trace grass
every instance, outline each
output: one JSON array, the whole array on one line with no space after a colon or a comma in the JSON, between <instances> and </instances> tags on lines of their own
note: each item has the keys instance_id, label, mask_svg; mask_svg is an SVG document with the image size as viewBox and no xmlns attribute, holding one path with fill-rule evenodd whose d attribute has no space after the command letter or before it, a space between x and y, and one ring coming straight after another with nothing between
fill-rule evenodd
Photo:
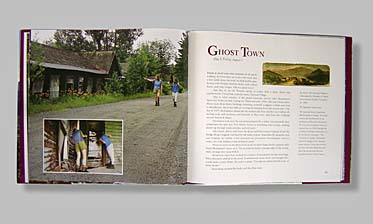
<instances>
[{"instance_id":1,"label":"grass","mask_svg":"<svg viewBox=\"0 0 373 224\"><path fill-rule=\"evenodd\" d=\"M275 63L265 62L267 63L263 63L263 71L268 70L270 70L276 72L289 70L297 68L302 68L307 70L311 70L313 71L317 69L320 69L324 71L330 71L330 67L327 65L315 64L311 64L293 63ZM310 72L305 72L308 73Z\"/></svg>"},{"instance_id":2,"label":"grass","mask_svg":"<svg viewBox=\"0 0 373 224\"><path fill-rule=\"evenodd\" d=\"M111 94L96 95L86 96L61 96L54 100L43 99L36 103L29 102L28 110L29 114L40 113L38 112L55 111L62 111L69 108L85 107L90 106L102 104L112 103L121 101L142 98L153 97L153 93L151 91L146 93L140 93L128 96Z\"/></svg>"}]
</instances>

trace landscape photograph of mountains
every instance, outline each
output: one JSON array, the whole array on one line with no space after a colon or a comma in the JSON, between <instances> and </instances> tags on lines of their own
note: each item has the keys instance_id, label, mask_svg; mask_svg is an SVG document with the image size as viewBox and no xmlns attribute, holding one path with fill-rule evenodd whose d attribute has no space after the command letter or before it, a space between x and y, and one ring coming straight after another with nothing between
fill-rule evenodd
<instances>
[{"instance_id":1,"label":"landscape photograph of mountains","mask_svg":"<svg viewBox=\"0 0 373 224\"><path fill-rule=\"evenodd\" d=\"M275 63L263 63L263 85L273 85L296 86L329 86L330 76L330 69L328 65L307 64L303 64Z\"/></svg>"}]
</instances>

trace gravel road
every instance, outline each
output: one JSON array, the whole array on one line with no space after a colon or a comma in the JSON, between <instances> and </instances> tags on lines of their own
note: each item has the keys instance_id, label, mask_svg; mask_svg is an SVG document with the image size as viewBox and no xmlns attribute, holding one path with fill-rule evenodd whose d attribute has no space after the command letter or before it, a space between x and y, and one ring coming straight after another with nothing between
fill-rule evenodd
<instances>
[{"instance_id":1,"label":"gravel road","mask_svg":"<svg viewBox=\"0 0 373 224\"><path fill-rule=\"evenodd\" d=\"M187 147L187 93L179 94L178 101L178 107L174 108L171 96L161 96L161 106L155 107L153 98L146 98L101 105L70 109L60 112L52 112L40 113L30 116L28 121L29 141L29 173L30 181L36 182L55 181L90 182L115 182L138 183L169 184L179 184L186 181ZM123 175L97 174L67 173L42 173L42 156L43 139L42 126L43 118L84 119L123 119L124 125Z\"/></svg>"}]
</instances>

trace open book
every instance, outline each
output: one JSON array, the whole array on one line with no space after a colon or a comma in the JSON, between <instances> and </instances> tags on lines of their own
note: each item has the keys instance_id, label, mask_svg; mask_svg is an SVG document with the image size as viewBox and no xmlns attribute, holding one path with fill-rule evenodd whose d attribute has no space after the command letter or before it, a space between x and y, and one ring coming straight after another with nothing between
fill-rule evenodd
<instances>
[{"instance_id":1,"label":"open book","mask_svg":"<svg viewBox=\"0 0 373 224\"><path fill-rule=\"evenodd\" d=\"M225 185L258 184L350 183L351 132L352 41L351 37L318 35L255 33L209 31L190 31L167 29L117 29L113 30L21 30L21 40L19 90L18 183L113 183Z\"/></svg>"}]
</instances>

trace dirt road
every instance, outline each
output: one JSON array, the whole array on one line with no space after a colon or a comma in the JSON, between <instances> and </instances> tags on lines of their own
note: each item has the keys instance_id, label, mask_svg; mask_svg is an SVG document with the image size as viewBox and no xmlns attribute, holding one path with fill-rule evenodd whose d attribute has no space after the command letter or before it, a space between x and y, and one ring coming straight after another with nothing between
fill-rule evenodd
<instances>
[{"instance_id":1,"label":"dirt road","mask_svg":"<svg viewBox=\"0 0 373 224\"><path fill-rule=\"evenodd\" d=\"M161 106L155 107L153 98L148 98L125 101L114 103L94 106L70 109L62 112L53 112L41 113L30 116L28 121L29 139L29 172L30 180L37 181L84 181L93 182L97 181L110 182L145 183L170 184L181 183L186 182L187 143L187 93L179 94L178 107L173 107L171 96L161 96ZM124 123L124 136L123 175L97 174L88 174L42 173L42 148L43 141L42 124L43 118L84 119L123 119Z\"/></svg>"}]
</instances>

